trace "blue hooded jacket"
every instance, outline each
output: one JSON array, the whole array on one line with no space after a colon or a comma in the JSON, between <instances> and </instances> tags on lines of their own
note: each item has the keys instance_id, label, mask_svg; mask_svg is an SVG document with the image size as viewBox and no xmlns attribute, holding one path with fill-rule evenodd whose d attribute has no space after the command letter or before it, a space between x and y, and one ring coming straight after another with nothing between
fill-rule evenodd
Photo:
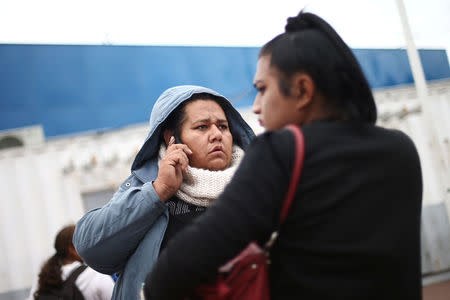
<instances>
[{"instance_id":1,"label":"blue hooded jacket","mask_svg":"<svg viewBox=\"0 0 450 300\"><path fill-rule=\"evenodd\" d=\"M131 174L121 185L113 197L105 206L90 211L78 221L74 235L73 242L78 253L90 267L102 273L119 275L116 282L112 299L140 299L140 291L146 276L151 270L159 255L160 247L168 222L169 217L167 205L161 201L153 187L152 181L156 179L158 172L158 160L157 156L160 146L162 125L172 111L194 94L207 93L220 97L223 101L223 107L233 135L233 142L245 150L254 135L253 131L225 97L210 89L197 86L177 86L164 91L154 105L150 118L150 128L148 137L136 157L132 165Z\"/></svg>"}]
</instances>

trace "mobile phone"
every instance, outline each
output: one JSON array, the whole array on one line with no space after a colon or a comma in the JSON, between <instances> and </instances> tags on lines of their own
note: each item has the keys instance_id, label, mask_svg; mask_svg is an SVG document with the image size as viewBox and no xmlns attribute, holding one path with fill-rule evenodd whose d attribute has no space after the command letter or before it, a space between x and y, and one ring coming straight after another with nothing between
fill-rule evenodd
<instances>
[{"instance_id":1,"label":"mobile phone","mask_svg":"<svg viewBox=\"0 0 450 300\"><path fill-rule=\"evenodd\" d=\"M175 144L183 144L178 134L174 134L175 142Z\"/></svg>"}]
</instances>

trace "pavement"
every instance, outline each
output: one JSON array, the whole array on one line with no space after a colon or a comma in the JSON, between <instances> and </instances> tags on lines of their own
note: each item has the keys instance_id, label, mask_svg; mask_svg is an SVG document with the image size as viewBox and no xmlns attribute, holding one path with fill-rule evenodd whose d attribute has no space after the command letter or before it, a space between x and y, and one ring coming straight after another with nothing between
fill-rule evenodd
<instances>
[{"instance_id":1,"label":"pavement","mask_svg":"<svg viewBox=\"0 0 450 300\"><path fill-rule=\"evenodd\" d=\"M422 292L423 296L423 300L450 300L450 280L432 284L423 287Z\"/></svg>"}]
</instances>

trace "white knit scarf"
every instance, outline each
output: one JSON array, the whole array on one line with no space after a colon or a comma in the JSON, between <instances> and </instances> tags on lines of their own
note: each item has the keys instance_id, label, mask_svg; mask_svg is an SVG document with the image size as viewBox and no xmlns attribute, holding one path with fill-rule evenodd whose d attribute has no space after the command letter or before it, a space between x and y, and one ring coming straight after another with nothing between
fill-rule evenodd
<instances>
[{"instance_id":1,"label":"white knit scarf","mask_svg":"<svg viewBox=\"0 0 450 300\"><path fill-rule=\"evenodd\" d=\"M188 166L187 170L183 173L183 181L179 189L175 194L176 197L188 203L198 206L207 207L219 196L231 179L242 159L244 152L239 146L233 144L232 151L231 162L229 167L224 170L214 171ZM166 147L164 143L162 143L158 155L158 167L161 160L166 154Z\"/></svg>"}]
</instances>

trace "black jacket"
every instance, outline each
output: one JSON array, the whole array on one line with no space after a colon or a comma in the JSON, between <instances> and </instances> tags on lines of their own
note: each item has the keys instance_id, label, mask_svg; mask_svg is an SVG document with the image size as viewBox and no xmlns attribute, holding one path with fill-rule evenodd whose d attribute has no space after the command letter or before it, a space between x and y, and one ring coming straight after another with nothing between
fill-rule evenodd
<instances>
[{"instance_id":1,"label":"black jacket","mask_svg":"<svg viewBox=\"0 0 450 300\"><path fill-rule=\"evenodd\" d=\"M270 273L272 299L421 299L420 222L422 194L422 182L419 158L413 142L403 132L347 122L339 123L320 121L303 127L306 148L305 163L295 199L285 224L271 253L272 263ZM176 299L200 283L213 278L217 268L238 253L252 239L264 244L278 221L282 202L286 193L294 160L294 138L290 131L282 130L277 132L269 132L257 137L248 150L234 178L224 192L206 212L170 242L146 282L146 292L149 299Z\"/></svg>"}]
</instances>

